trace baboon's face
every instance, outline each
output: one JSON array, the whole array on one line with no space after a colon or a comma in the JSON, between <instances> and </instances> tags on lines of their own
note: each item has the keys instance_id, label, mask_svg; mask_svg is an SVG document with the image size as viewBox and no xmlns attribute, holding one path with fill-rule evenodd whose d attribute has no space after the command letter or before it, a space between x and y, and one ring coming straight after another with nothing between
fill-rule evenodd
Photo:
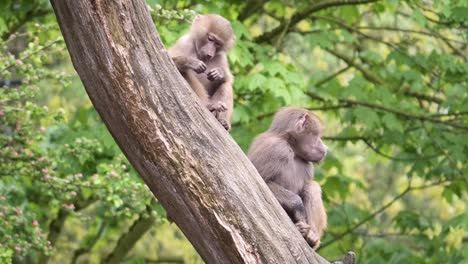
<instances>
[{"instance_id":1,"label":"baboon's face","mask_svg":"<svg viewBox=\"0 0 468 264\"><path fill-rule=\"evenodd\" d=\"M199 59L205 62L207 62L211 60L223 47L224 43L223 42L219 37L214 34L210 32L208 32L205 36L199 39L197 45L197 55Z\"/></svg>"}]
</instances>

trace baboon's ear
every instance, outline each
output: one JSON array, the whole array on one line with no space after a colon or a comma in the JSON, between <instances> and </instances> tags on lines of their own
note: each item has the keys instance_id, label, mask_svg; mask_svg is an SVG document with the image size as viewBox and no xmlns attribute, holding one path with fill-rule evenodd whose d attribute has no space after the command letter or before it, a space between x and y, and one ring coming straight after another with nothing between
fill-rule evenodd
<instances>
[{"instance_id":1,"label":"baboon's ear","mask_svg":"<svg viewBox=\"0 0 468 264\"><path fill-rule=\"evenodd\" d=\"M306 114L301 114L295 122L294 127L294 132L299 133L303 132L307 126L307 124L311 122L310 117Z\"/></svg>"}]
</instances>

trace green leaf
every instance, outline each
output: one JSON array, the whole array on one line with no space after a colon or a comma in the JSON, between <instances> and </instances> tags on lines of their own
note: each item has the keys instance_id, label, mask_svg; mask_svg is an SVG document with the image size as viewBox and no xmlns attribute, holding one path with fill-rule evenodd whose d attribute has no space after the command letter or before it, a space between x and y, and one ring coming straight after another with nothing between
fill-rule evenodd
<instances>
[{"instance_id":1,"label":"green leaf","mask_svg":"<svg viewBox=\"0 0 468 264\"><path fill-rule=\"evenodd\" d=\"M396 216L394 221L397 227L399 227L403 232L409 229L416 228L422 230L424 230L431 227L431 226L428 220L422 215L418 214L415 212L405 210L398 213L398 215Z\"/></svg>"},{"instance_id":2,"label":"green leaf","mask_svg":"<svg viewBox=\"0 0 468 264\"><path fill-rule=\"evenodd\" d=\"M337 175L335 176L328 177L327 176L325 184L322 186L324 193L325 191L328 195L332 195L337 193L341 199L345 199L348 194L349 185L352 183L356 184L356 186L360 188L364 188L363 184L361 182L345 176L343 175Z\"/></svg>"},{"instance_id":3,"label":"green leaf","mask_svg":"<svg viewBox=\"0 0 468 264\"><path fill-rule=\"evenodd\" d=\"M246 27L240 22L236 20L231 23L232 25L233 30L238 40L244 38L248 40L251 40L251 36Z\"/></svg>"},{"instance_id":4,"label":"green leaf","mask_svg":"<svg viewBox=\"0 0 468 264\"><path fill-rule=\"evenodd\" d=\"M461 22L465 22L465 24L468 20L468 7L466 6L460 6L456 7L453 7L451 11L452 13L451 18L456 21Z\"/></svg>"},{"instance_id":5,"label":"green leaf","mask_svg":"<svg viewBox=\"0 0 468 264\"><path fill-rule=\"evenodd\" d=\"M289 105L287 104L291 104L292 100L292 98L291 94L288 90L284 89L274 89L272 91L275 96L280 98L284 100L284 104Z\"/></svg>"},{"instance_id":6,"label":"green leaf","mask_svg":"<svg viewBox=\"0 0 468 264\"><path fill-rule=\"evenodd\" d=\"M360 56L368 61L372 62L376 64L377 64L381 63L383 59L382 59L381 55L371 50L366 50L358 54L360 55Z\"/></svg>"},{"instance_id":7,"label":"green leaf","mask_svg":"<svg viewBox=\"0 0 468 264\"><path fill-rule=\"evenodd\" d=\"M268 63L266 68L265 68L268 73L272 76L285 75L286 69L281 63L277 62L271 62L273 63Z\"/></svg>"},{"instance_id":8,"label":"green leaf","mask_svg":"<svg viewBox=\"0 0 468 264\"><path fill-rule=\"evenodd\" d=\"M308 39L310 44L312 47L317 46L324 48L327 48L333 45L333 43L336 39L336 36L332 34L328 33L318 32L320 33L309 34L309 35Z\"/></svg>"},{"instance_id":9,"label":"green leaf","mask_svg":"<svg viewBox=\"0 0 468 264\"><path fill-rule=\"evenodd\" d=\"M291 71L287 71L285 75L284 76L285 80L290 83L294 84L299 85L303 84L303 76L297 72Z\"/></svg>"},{"instance_id":10,"label":"green leaf","mask_svg":"<svg viewBox=\"0 0 468 264\"><path fill-rule=\"evenodd\" d=\"M264 86L266 85L267 79L264 75L258 74L253 74L248 76L248 86L249 90L253 90L258 89L262 90L266 88Z\"/></svg>"},{"instance_id":11,"label":"green leaf","mask_svg":"<svg viewBox=\"0 0 468 264\"><path fill-rule=\"evenodd\" d=\"M353 112L356 119L366 124L369 129L380 127L380 119L376 112L373 110L367 108L361 107L357 107Z\"/></svg>"},{"instance_id":12,"label":"green leaf","mask_svg":"<svg viewBox=\"0 0 468 264\"><path fill-rule=\"evenodd\" d=\"M396 118L394 114L388 113L387 113L383 116L382 120L385 125L388 129L393 130L399 132L403 132L404 130L404 128L401 122Z\"/></svg>"},{"instance_id":13,"label":"green leaf","mask_svg":"<svg viewBox=\"0 0 468 264\"><path fill-rule=\"evenodd\" d=\"M264 88L269 90L273 92L273 94L277 92L275 91L282 90L286 91L284 82L282 79L274 77L270 78L267 78L265 83L265 87Z\"/></svg>"},{"instance_id":14,"label":"green leaf","mask_svg":"<svg viewBox=\"0 0 468 264\"><path fill-rule=\"evenodd\" d=\"M364 100L368 99L368 95L369 95L366 91L368 86L368 82L363 78L359 76L355 76L349 83L348 87L345 91L345 96L355 98L360 100Z\"/></svg>"},{"instance_id":15,"label":"green leaf","mask_svg":"<svg viewBox=\"0 0 468 264\"><path fill-rule=\"evenodd\" d=\"M1 16L0 18L0 34L7 31L8 29L6 22Z\"/></svg>"},{"instance_id":16,"label":"green leaf","mask_svg":"<svg viewBox=\"0 0 468 264\"><path fill-rule=\"evenodd\" d=\"M424 16L419 9L414 9L413 12L412 16L413 18L420 26L425 27L427 22L426 18Z\"/></svg>"},{"instance_id":17,"label":"green leaf","mask_svg":"<svg viewBox=\"0 0 468 264\"><path fill-rule=\"evenodd\" d=\"M356 40L355 36L348 31L347 30L344 30L340 31L340 36L339 36L342 41L348 43L355 43L356 41Z\"/></svg>"},{"instance_id":18,"label":"green leaf","mask_svg":"<svg viewBox=\"0 0 468 264\"><path fill-rule=\"evenodd\" d=\"M377 13L384 13L386 9L386 6L383 4L385 3L377 2L376 3L372 5L373 10Z\"/></svg>"},{"instance_id":19,"label":"green leaf","mask_svg":"<svg viewBox=\"0 0 468 264\"><path fill-rule=\"evenodd\" d=\"M348 24L351 24L357 21L357 18L358 20L360 16L359 11L357 6L353 5L346 5L339 9L340 17L344 19Z\"/></svg>"}]
</instances>

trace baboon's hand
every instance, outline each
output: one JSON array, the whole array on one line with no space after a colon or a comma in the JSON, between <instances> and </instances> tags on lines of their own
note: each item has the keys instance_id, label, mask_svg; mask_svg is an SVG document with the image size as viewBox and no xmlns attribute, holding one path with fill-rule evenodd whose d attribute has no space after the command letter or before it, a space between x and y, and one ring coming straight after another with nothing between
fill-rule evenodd
<instances>
[{"instance_id":1,"label":"baboon's hand","mask_svg":"<svg viewBox=\"0 0 468 264\"><path fill-rule=\"evenodd\" d=\"M214 114L217 118L217 114L220 112L222 112L227 111L227 107L223 102L219 101L220 102L211 103L207 105L208 110Z\"/></svg>"},{"instance_id":2,"label":"baboon's hand","mask_svg":"<svg viewBox=\"0 0 468 264\"><path fill-rule=\"evenodd\" d=\"M228 131L229 131L231 127L228 121L222 118L217 118L217 119L224 128Z\"/></svg>"},{"instance_id":3,"label":"baboon's hand","mask_svg":"<svg viewBox=\"0 0 468 264\"><path fill-rule=\"evenodd\" d=\"M210 112L214 115L223 127L227 130L229 130L231 127L229 123L220 113L223 112L227 111L227 107L223 102L219 101L217 102L208 104L207 107Z\"/></svg>"},{"instance_id":4,"label":"baboon's hand","mask_svg":"<svg viewBox=\"0 0 468 264\"><path fill-rule=\"evenodd\" d=\"M218 67L210 70L207 74L207 79L211 81L221 81L225 79L225 75L224 70Z\"/></svg>"},{"instance_id":5,"label":"baboon's hand","mask_svg":"<svg viewBox=\"0 0 468 264\"><path fill-rule=\"evenodd\" d=\"M207 67L205 63L200 60L196 59L190 59L187 66L191 69L195 71L197 73L201 73L205 72Z\"/></svg>"}]
</instances>

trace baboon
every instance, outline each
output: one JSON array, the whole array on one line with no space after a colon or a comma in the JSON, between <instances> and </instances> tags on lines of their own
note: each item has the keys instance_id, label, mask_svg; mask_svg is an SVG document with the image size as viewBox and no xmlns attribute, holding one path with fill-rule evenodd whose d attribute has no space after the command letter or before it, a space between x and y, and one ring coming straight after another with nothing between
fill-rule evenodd
<instances>
[{"instance_id":1,"label":"baboon","mask_svg":"<svg viewBox=\"0 0 468 264\"><path fill-rule=\"evenodd\" d=\"M190 31L179 39L174 46L169 49L169 53L180 72L203 103L214 115L227 131L231 128L230 121L233 110L233 93L232 89L233 81L233 77L230 71L227 59L227 54L231 49L235 42L235 37L230 22L221 16L214 14L196 16L192 24Z\"/></svg>"},{"instance_id":2,"label":"baboon","mask_svg":"<svg viewBox=\"0 0 468 264\"><path fill-rule=\"evenodd\" d=\"M279 202L310 246L316 250L320 244L320 238L327 225L327 215L323 205L321 189L318 183L312 179L313 175L313 163L317 163L323 160L327 153L327 147L321 140L322 123L317 116L305 109L292 107L287 107L277 112L269 129L265 132L256 137L250 148L248 156Z\"/></svg>"}]
</instances>

